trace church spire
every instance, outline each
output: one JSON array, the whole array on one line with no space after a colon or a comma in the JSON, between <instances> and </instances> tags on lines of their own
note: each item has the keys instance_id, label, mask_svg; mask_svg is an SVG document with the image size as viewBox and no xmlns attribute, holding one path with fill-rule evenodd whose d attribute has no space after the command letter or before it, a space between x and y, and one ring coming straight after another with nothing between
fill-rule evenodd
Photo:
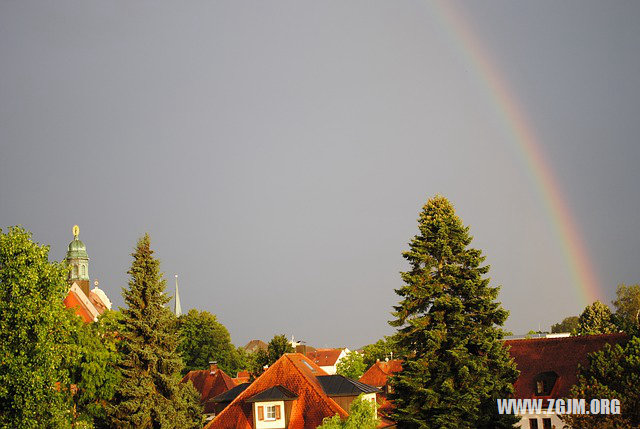
<instances>
[{"instance_id":1,"label":"church spire","mask_svg":"<svg viewBox=\"0 0 640 429\"><path fill-rule=\"evenodd\" d=\"M179 294L178 283L178 276L176 273L175 278L175 286L174 307L174 313L176 316L180 316L182 314L181 310L181 306Z\"/></svg>"}]
</instances>

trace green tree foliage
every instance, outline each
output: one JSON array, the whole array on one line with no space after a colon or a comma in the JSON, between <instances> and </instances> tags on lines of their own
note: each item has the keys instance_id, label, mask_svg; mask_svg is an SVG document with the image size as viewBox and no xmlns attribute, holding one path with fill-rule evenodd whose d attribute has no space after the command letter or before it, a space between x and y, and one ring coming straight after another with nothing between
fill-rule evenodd
<instances>
[{"instance_id":1,"label":"green tree foliage","mask_svg":"<svg viewBox=\"0 0 640 429\"><path fill-rule=\"evenodd\" d=\"M588 335L603 334L617 332L618 330L617 326L615 325L613 316L608 306L599 301L596 301L585 308L579 317L578 322L578 327L576 331L577 335Z\"/></svg>"},{"instance_id":2,"label":"green tree foliage","mask_svg":"<svg viewBox=\"0 0 640 429\"><path fill-rule=\"evenodd\" d=\"M577 331L578 327L578 316L571 316L567 317L560 322L551 326L551 333L570 333L574 336Z\"/></svg>"},{"instance_id":3,"label":"green tree foliage","mask_svg":"<svg viewBox=\"0 0 640 429\"><path fill-rule=\"evenodd\" d=\"M262 349L259 349L253 353L249 357L249 371L252 379L259 377L264 371L264 367L269 365L269 357L268 352Z\"/></svg>"},{"instance_id":4,"label":"green tree foliage","mask_svg":"<svg viewBox=\"0 0 640 429\"><path fill-rule=\"evenodd\" d=\"M21 227L11 227L6 234L0 229L0 428L17 428L68 427L70 423L70 390L68 374L63 365L69 353L66 328L69 318L62 302L68 289L66 266L48 260L49 247L34 243L31 239L31 234Z\"/></svg>"},{"instance_id":5,"label":"green tree foliage","mask_svg":"<svg viewBox=\"0 0 640 429\"><path fill-rule=\"evenodd\" d=\"M337 374L343 375L343 376L354 380L358 380L363 374L367 368L364 362L364 358L361 354L354 351L350 351L345 357L340 360L336 366L336 370Z\"/></svg>"},{"instance_id":6,"label":"green tree foliage","mask_svg":"<svg viewBox=\"0 0 640 429\"><path fill-rule=\"evenodd\" d=\"M70 319L71 329L68 330L72 345L68 364L70 380L74 387L73 391L74 427L81 421L98 428L108 427L106 416L105 403L111 400L121 379L121 374L117 367L119 356L116 346L117 338L117 326L120 313L116 311L107 311L94 323L85 323L77 316L70 311Z\"/></svg>"},{"instance_id":7,"label":"green tree foliage","mask_svg":"<svg viewBox=\"0 0 640 429\"><path fill-rule=\"evenodd\" d=\"M579 368L578 383L572 388L570 397L577 398L586 398L587 408L590 400L596 398L617 398L621 401L620 415L567 415L562 419L573 428L590 429L603 429L614 428L619 429L640 427L640 338L634 337L625 345L607 345L601 350L589 355L589 365L585 368Z\"/></svg>"},{"instance_id":8,"label":"green tree foliage","mask_svg":"<svg viewBox=\"0 0 640 429\"><path fill-rule=\"evenodd\" d=\"M264 371L264 366L270 366L278 360L284 353L293 353L295 350L285 335L275 335L268 344L267 351L259 349L248 357L249 361L248 365L252 378L258 378Z\"/></svg>"},{"instance_id":9,"label":"green tree foliage","mask_svg":"<svg viewBox=\"0 0 640 429\"><path fill-rule=\"evenodd\" d=\"M405 354L400 349L395 340L394 336L389 336L383 338L372 344L363 347L363 357L366 368L370 368L377 360L381 361Z\"/></svg>"},{"instance_id":10,"label":"green tree foliage","mask_svg":"<svg viewBox=\"0 0 640 429\"><path fill-rule=\"evenodd\" d=\"M622 284L618 286L616 293L616 299L613 303L615 307L616 311L615 315L618 326L621 330L630 334L636 335L640 335L640 285L637 284L629 286Z\"/></svg>"},{"instance_id":11,"label":"green tree foliage","mask_svg":"<svg viewBox=\"0 0 640 429\"><path fill-rule=\"evenodd\" d=\"M402 254L410 265L410 270L401 274L405 285L395 292L402 298L393 313L396 318L391 324L399 328L396 337L400 346L408 351L402 371L389 379L394 390L390 397L397 407L391 417L398 422L400 427L449 429L510 427L519 420L514 416L501 416L497 414L496 399L507 397L513 392L513 386L518 374L515 365L501 341L504 334L501 327L509 314L497 300L499 288L490 286L487 274L490 267L481 265L485 260L480 250L469 248L472 238L448 200L440 195L428 200L419 217L419 234L412 239L409 250Z\"/></svg>"},{"instance_id":12,"label":"green tree foliage","mask_svg":"<svg viewBox=\"0 0 640 429\"><path fill-rule=\"evenodd\" d=\"M122 320L118 334L121 339L117 344L121 357L119 365L123 378L108 409L112 428L200 428L202 423L199 396L191 384L180 384L180 372L183 365L177 350L178 343L177 320L166 306L170 299L165 293L165 283L159 270L159 261L153 257L149 236L145 234L138 242L134 253L132 266L128 272L130 276L129 287L122 290L127 308L122 310Z\"/></svg>"},{"instance_id":13,"label":"green tree foliage","mask_svg":"<svg viewBox=\"0 0 640 429\"><path fill-rule=\"evenodd\" d=\"M292 353L295 351L293 347L285 335L275 335L272 339L268 344L267 352L269 360L269 365L271 365L277 361L280 357L286 353Z\"/></svg>"},{"instance_id":14,"label":"green tree foliage","mask_svg":"<svg viewBox=\"0 0 640 429\"><path fill-rule=\"evenodd\" d=\"M373 402L365 400L362 394L358 398L354 399L350 406L348 419L343 420L337 415L330 418L325 418L322 425L317 428L320 429L375 429L378 424L375 405Z\"/></svg>"},{"instance_id":15,"label":"green tree foliage","mask_svg":"<svg viewBox=\"0 0 640 429\"><path fill-rule=\"evenodd\" d=\"M178 349L185 365L183 374L189 371L208 368L209 361L216 361L219 368L233 376L243 367L242 357L231 342L231 337L226 327L217 321L216 316L206 311L200 311L193 309L178 319L180 338Z\"/></svg>"}]
</instances>

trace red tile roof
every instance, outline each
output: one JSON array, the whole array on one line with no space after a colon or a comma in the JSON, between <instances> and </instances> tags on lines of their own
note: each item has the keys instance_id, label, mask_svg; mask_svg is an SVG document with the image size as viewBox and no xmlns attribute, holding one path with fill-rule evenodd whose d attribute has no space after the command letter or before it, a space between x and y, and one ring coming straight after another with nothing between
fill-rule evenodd
<instances>
[{"instance_id":1,"label":"red tile roof","mask_svg":"<svg viewBox=\"0 0 640 429\"><path fill-rule=\"evenodd\" d=\"M516 364L520 374L515 384L515 398L535 398L535 378L540 374L547 372L555 372L558 377L549 396L542 398L564 398L569 397L569 390L577 381L577 373L578 365L588 365L587 355L601 349L607 344L614 344L624 342L628 339L628 335L621 333L615 334L591 335L554 338L547 338L516 340L505 341L505 346L510 347L509 352Z\"/></svg>"},{"instance_id":2,"label":"red tile roof","mask_svg":"<svg viewBox=\"0 0 640 429\"><path fill-rule=\"evenodd\" d=\"M330 417L337 414L343 418L347 418L347 413L332 399L326 395L316 377L327 373L302 354L292 353L284 355L258 378L228 406L207 425L205 429L251 429L253 424L252 404L245 401L249 398L274 386L281 385L299 397L293 401L288 427L290 429L314 428L320 425L325 417Z\"/></svg>"},{"instance_id":3,"label":"red tile roof","mask_svg":"<svg viewBox=\"0 0 640 429\"><path fill-rule=\"evenodd\" d=\"M74 290L70 290L65 298L63 302L65 307L75 309L75 313L82 318L85 323L93 322L94 318L88 308L80 298Z\"/></svg>"},{"instance_id":4,"label":"red tile roof","mask_svg":"<svg viewBox=\"0 0 640 429\"><path fill-rule=\"evenodd\" d=\"M317 349L307 353L306 356L319 366L334 366L343 350L344 349L322 348Z\"/></svg>"},{"instance_id":5,"label":"red tile roof","mask_svg":"<svg viewBox=\"0 0 640 429\"><path fill-rule=\"evenodd\" d=\"M250 380L250 374L249 372L245 370L246 371L240 371L237 373L237 377L232 379L237 385L240 384L251 381Z\"/></svg>"},{"instance_id":6,"label":"red tile roof","mask_svg":"<svg viewBox=\"0 0 640 429\"><path fill-rule=\"evenodd\" d=\"M381 387L386 385L388 377L394 373L402 371L402 360L391 360L389 361L378 361L367 370L361 377L359 381L366 384L377 387Z\"/></svg>"},{"instance_id":7,"label":"red tile roof","mask_svg":"<svg viewBox=\"0 0 640 429\"><path fill-rule=\"evenodd\" d=\"M208 400L235 387L236 383L223 371L217 368L214 364L211 369L203 370L191 371L184 376L181 382L186 382L191 381L196 389L201 395L201 402L204 406L204 414L214 413L214 404Z\"/></svg>"}]
</instances>

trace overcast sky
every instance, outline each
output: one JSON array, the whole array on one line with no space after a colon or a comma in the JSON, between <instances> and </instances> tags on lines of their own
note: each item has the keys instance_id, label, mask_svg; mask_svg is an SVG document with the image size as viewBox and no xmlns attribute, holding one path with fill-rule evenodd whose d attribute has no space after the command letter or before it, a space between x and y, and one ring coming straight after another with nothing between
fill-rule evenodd
<instances>
[{"instance_id":1,"label":"overcast sky","mask_svg":"<svg viewBox=\"0 0 640 429\"><path fill-rule=\"evenodd\" d=\"M428 198L439 192L450 199L487 257L493 284L502 286L500 299L511 314L505 327L517 334L548 326L583 309L559 241L534 181L480 75L440 16L438 3L411 1L249 2L231 1L94 1L0 1L0 227L21 224L33 232L35 241L51 245L51 259L62 260L76 223L90 255L90 274L119 306L134 243L147 231L172 291L174 274L179 274L183 312L193 307L215 313L238 345L284 332L314 345L359 347L394 332L387 324L406 263L400 255L417 231L417 214ZM584 240L608 303L614 298L617 283L640 283L640 168L640 25L640 1L485 1L455 3L471 27L476 43L489 54L532 126Z\"/></svg>"}]
</instances>

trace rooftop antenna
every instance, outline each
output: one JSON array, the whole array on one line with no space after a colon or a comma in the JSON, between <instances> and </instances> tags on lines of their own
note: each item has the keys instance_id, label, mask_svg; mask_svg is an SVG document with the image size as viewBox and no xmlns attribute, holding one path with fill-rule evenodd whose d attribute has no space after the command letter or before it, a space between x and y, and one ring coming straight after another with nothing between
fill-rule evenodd
<instances>
[{"instance_id":1,"label":"rooftop antenna","mask_svg":"<svg viewBox=\"0 0 640 429\"><path fill-rule=\"evenodd\" d=\"M174 313L176 316L180 316L182 314L179 294L178 281L178 276L176 273L175 278L175 286L174 307Z\"/></svg>"}]
</instances>

